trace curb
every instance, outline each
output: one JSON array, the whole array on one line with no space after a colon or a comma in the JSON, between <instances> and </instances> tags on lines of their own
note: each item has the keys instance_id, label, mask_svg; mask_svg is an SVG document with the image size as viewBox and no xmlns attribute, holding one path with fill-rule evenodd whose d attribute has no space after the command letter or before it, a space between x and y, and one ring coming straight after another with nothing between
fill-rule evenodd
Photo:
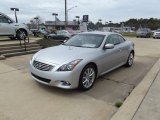
<instances>
[{"instance_id":1,"label":"curb","mask_svg":"<svg viewBox=\"0 0 160 120\"><path fill-rule=\"evenodd\" d=\"M122 106L121 106L117 112L118 113L115 113L111 119L112 120L132 120L134 116L142 102L148 92L148 91L150 87L154 81L157 75L160 70L160 58L154 65L151 69L139 84L131 93L124 102Z\"/></svg>"}]
</instances>

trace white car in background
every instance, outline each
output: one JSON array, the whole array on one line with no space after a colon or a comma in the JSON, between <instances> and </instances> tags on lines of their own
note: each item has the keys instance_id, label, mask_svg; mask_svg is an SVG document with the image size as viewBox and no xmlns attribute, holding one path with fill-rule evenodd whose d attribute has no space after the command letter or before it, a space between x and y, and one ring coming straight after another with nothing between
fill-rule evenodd
<instances>
[{"instance_id":1,"label":"white car in background","mask_svg":"<svg viewBox=\"0 0 160 120\"><path fill-rule=\"evenodd\" d=\"M157 29L153 34L153 38L160 38L160 29Z\"/></svg>"},{"instance_id":2,"label":"white car in background","mask_svg":"<svg viewBox=\"0 0 160 120\"><path fill-rule=\"evenodd\" d=\"M6 15L0 12L0 36L7 36L11 39L17 39L15 38L20 39L22 39L27 36L28 36L29 32L29 31L26 25L24 24L17 23L9 17Z\"/></svg>"}]
</instances>

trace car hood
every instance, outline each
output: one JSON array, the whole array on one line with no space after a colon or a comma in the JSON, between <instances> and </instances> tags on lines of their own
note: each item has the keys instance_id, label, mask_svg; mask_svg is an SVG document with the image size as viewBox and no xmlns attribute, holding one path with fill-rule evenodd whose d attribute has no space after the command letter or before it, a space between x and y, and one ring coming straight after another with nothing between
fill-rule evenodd
<instances>
[{"instance_id":1,"label":"car hood","mask_svg":"<svg viewBox=\"0 0 160 120\"><path fill-rule=\"evenodd\" d=\"M155 34L160 34L160 32L156 31L156 32L153 33Z\"/></svg>"},{"instance_id":2,"label":"car hood","mask_svg":"<svg viewBox=\"0 0 160 120\"><path fill-rule=\"evenodd\" d=\"M40 60L49 62L53 64L63 64L65 62L70 62L77 59L84 59L88 57L90 55L95 54L96 48L89 48L75 47L71 46L59 45L59 46L47 48L40 51L36 54L35 55L34 59L36 60Z\"/></svg>"}]
</instances>

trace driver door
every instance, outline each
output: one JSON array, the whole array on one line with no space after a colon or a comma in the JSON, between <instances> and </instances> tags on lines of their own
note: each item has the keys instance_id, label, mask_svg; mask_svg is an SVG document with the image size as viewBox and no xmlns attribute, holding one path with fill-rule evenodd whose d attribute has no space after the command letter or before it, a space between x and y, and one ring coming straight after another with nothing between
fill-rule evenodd
<instances>
[{"instance_id":1,"label":"driver door","mask_svg":"<svg viewBox=\"0 0 160 120\"><path fill-rule=\"evenodd\" d=\"M117 67L121 64L121 52L122 52L119 45L118 41L119 39L117 35L111 34L113 35L108 36L107 40L106 38L106 43L104 44L113 44L115 45L113 49L109 49L103 50L103 71L104 73L109 71Z\"/></svg>"}]
</instances>

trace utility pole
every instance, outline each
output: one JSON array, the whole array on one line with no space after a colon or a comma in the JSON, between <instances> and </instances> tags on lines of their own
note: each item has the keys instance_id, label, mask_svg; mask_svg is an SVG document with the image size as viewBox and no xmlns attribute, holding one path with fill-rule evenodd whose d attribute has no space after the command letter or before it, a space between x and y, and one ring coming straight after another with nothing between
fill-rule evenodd
<instances>
[{"instance_id":1,"label":"utility pole","mask_svg":"<svg viewBox=\"0 0 160 120\"><path fill-rule=\"evenodd\" d=\"M16 23L18 23L17 14L16 12L20 10L17 8L10 8L10 10L15 11L15 13Z\"/></svg>"},{"instance_id":2,"label":"utility pole","mask_svg":"<svg viewBox=\"0 0 160 120\"><path fill-rule=\"evenodd\" d=\"M65 0L65 28L66 28L68 24L67 17L67 0Z\"/></svg>"}]
</instances>

